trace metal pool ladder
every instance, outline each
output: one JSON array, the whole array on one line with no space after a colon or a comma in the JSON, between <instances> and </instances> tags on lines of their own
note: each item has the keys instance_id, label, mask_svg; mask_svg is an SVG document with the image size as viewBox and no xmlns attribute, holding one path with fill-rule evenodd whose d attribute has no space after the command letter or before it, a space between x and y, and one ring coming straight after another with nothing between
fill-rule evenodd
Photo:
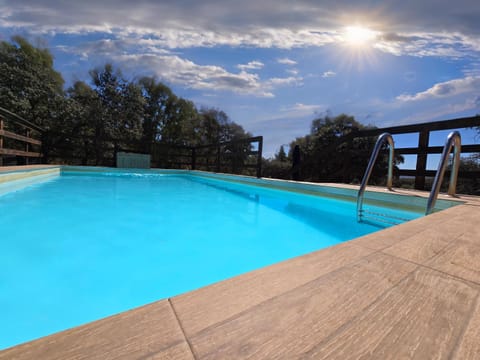
<instances>
[{"instance_id":1,"label":"metal pool ladder","mask_svg":"<svg viewBox=\"0 0 480 360\"><path fill-rule=\"evenodd\" d=\"M451 151L452 147L454 147L453 163L448 191L448 195L455 196L458 173L460 163L461 143L461 137L459 131L453 131L448 135L441 157L428 200L425 215L429 214L433 211L439 192L448 160L448 157Z\"/></svg>"},{"instance_id":2,"label":"metal pool ladder","mask_svg":"<svg viewBox=\"0 0 480 360\"><path fill-rule=\"evenodd\" d=\"M382 133L378 138L371 156L368 165L361 183L359 191L357 197L357 221L360 222L362 221L362 216L364 216L363 203L364 192L373 169L376 160L383 144L387 141L389 146L388 175L387 182L387 186L388 190L392 191L393 175L394 144L393 138L391 134L387 133ZM377 218L381 217L383 214L372 214Z\"/></svg>"}]
</instances>

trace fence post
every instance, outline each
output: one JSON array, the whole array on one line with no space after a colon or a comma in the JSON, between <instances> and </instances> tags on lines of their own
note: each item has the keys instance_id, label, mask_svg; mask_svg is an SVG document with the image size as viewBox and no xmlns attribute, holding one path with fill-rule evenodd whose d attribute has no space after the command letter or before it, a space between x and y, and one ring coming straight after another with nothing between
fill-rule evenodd
<instances>
[{"instance_id":1,"label":"fence post","mask_svg":"<svg viewBox=\"0 0 480 360\"><path fill-rule=\"evenodd\" d=\"M191 149L191 170L195 170L196 166L196 149L197 148L193 147Z\"/></svg>"},{"instance_id":2,"label":"fence post","mask_svg":"<svg viewBox=\"0 0 480 360\"><path fill-rule=\"evenodd\" d=\"M347 135L346 144L346 148L343 161L342 178L343 183L349 183L351 180L349 175L351 171L352 156L353 148L353 140L356 135L359 131L355 128L353 128L351 133Z\"/></svg>"},{"instance_id":3,"label":"fence post","mask_svg":"<svg viewBox=\"0 0 480 360\"><path fill-rule=\"evenodd\" d=\"M220 144L217 144L217 148L216 161L216 170L215 172L219 173L220 171Z\"/></svg>"},{"instance_id":4,"label":"fence post","mask_svg":"<svg viewBox=\"0 0 480 360\"><path fill-rule=\"evenodd\" d=\"M263 142L263 136L260 136L258 142L257 161L257 172L256 174L257 178L260 178L262 173L262 160Z\"/></svg>"},{"instance_id":5,"label":"fence post","mask_svg":"<svg viewBox=\"0 0 480 360\"><path fill-rule=\"evenodd\" d=\"M2 118L0 118L0 130L2 133L0 135L0 166L3 166L3 153L2 155L1 150L3 150L3 138L4 122Z\"/></svg>"},{"instance_id":6,"label":"fence post","mask_svg":"<svg viewBox=\"0 0 480 360\"><path fill-rule=\"evenodd\" d=\"M416 166L415 189L420 190L425 190L425 176L427 161L427 153L429 141L429 130L425 129L419 132L418 152Z\"/></svg>"},{"instance_id":7,"label":"fence post","mask_svg":"<svg viewBox=\"0 0 480 360\"><path fill-rule=\"evenodd\" d=\"M31 129L27 128L25 130L25 136L28 138L30 138L30 130ZM25 151L28 153L30 150L30 146L28 142L26 142L25 145ZM25 165L29 165L29 158L27 155L25 158Z\"/></svg>"}]
</instances>

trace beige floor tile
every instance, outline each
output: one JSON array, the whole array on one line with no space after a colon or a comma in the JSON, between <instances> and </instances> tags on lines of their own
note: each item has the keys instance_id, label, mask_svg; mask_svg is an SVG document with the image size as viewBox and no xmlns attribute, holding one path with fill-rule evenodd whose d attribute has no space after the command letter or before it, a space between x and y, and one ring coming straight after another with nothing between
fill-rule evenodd
<instances>
[{"instance_id":1,"label":"beige floor tile","mask_svg":"<svg viewBox=\"0 0 480 360\"><path fill-rule=\"evenodd\" d=\"M480 358L480 299L477 298L476 308L475 309L468 324L468 326L457 348L453 358L459 360L472 359L476 359Z\"/></svg>"},{"instance_id":2,"label":"beige floor tile","mask_svg":"<svg viewBox=\"0 0 480 360\"><path fill-rule=\"evenodd\" d=\"M453 240L450 235L438 230L435 228L429 228L405 240L401 241L394 245L382 250L384 253L417 263L421 264L437 255L448 246L449 242Z\"/></svg>"},{"instance_id":3,"label":"beige floor tile","mask_svg":"<svg viewBox=\"0 0 480 360\"><path fill-rule=\"evenodd\" d=\"M464 240L465 234L458 239L452 242L437 256L428 261L426 265L432 268L463 279L475 282L480 284L480 246Z\"/></svg>"},{"instance_id":4,"label":"beige floor tile","mask_svg":"<svg viewBox=\"0 0 480 360\"><path fill-rule=\"evenodd\" d=\"M214 324L222 321L255 305L289 290L302 285L322 275L335 270L345 265L354 262L374 251L346 243L283 262L255 271L182 295L172 298L172 302L186 334L190 335Z\"/></svg>"},{"instance_id":5,"label":"beige floor tile","mask_svg":"<svg viewBox=\"0 0 480 360\"><path fill-rule=\"evenodd\" d=\"M191 353L168 301L164 300L155 303L62 332L9 349L0 352L0 360L15 359L21 360L28 359L36 360L41 359L57 360L72 359L138 359L154 356L158 358L165 355L165 359L172 354L176 358L187 359L191 358Z\"/></svg>"},{"instance_id":6,"label":"beige floor tile","mask_svg":"<svg viewBox=\"0 0 480 360\"><path fill-rule=\"evenodd\" d=\"M360 316L308 353L305 357L315 359L416 359L449 359L456 343L461 336L465 325L469 318L473 306L478 295L478 287L437 272L424 268L420 268L377 301Z\"/></svg>"},{"instance_id":7,"label":"beige floor tile","mask_svg":"<svg viewBox=\"0 0 480 360\"><path fill-rule=\"evenodd\" d=\"M236 316L202 331L189 339L196 357L200 359L251 359L280 358L291 359L311 349L323 339L356 316L386 291L415 269L415 265L387 255L376 253L358 262L326 275L308 283L301 287L273 298Z\"/></svg>"}]
</instances>

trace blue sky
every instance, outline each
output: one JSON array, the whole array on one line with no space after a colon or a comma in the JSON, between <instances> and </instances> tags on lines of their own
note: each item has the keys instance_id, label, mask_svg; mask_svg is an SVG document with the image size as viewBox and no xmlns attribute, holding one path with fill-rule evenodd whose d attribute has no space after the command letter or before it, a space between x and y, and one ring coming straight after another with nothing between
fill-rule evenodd
<instances>
[{"instance_id":1,"label":"blue sky","mask_svg":"<svg viewBox=\"0 0 480 360\"><path fill-rule=\"evenodd\" d=\"M240 2L231 0L127 1L78 1L42 0L38 1L4 0L0 2L0 40L7 40L16 33L48 47L55 56L55 68L62 72L68 86L76 80L88 80L88 71L109 61L121 69L125 77L132 79L142 75L153 75L171 87L176 94L191 100L199 107L206 106L222 109L236 122L255 135L264 135L265 156L272 156L280 146L308 132L311 120L328 112L334 115L342 113L353 115L360 122L381 127L425 122L480 114L480 7L476 0L428 0L382 1L244 0ZM463 143L475 143L479 140L473 131L463 131ZM398 146L415 146L417 139L401 137L396 140ZM446 135L442 133L431 137L431 145L442 145ZM429 168L436 167L432 158Z\"/></svg>"}]
</instances>

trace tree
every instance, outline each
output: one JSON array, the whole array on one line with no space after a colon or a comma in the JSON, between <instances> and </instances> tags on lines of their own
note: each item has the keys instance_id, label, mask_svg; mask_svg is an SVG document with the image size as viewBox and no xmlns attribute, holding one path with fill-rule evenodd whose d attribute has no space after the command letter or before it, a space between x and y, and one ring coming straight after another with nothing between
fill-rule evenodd
<instances>
[{"instance_id":1,"label":"tree","mask_svg":"<svg viewBox=\"0 0 480 360\"><path fill-rule=\"evenodd\" d=\"M72 127L72 136L76 135L76 151L73 152L72 157L78 156L81 160L81 165L86 165L90 163L94 165L98 165L102 164L106 136L105 131L105 127L103 123L103 112L102 103L97 93L89 85L82 81L78 81L67 91L68 95L79 107L76 124Z\"/></svg>"},{"instance_id":2,"label":"tree","mask_svg":"<svg viewBox=\"0 0 480 360\"><path fill-rule=\"evenodd\" d=\"M47 48L35 48L26 40L19 36L14 36L11 43L4 41L0 43L0 103L11 111L40 126L47 127L51 126L51 119L57 109L57 101L64 96L63 87L64 81L60 73L53 69L53 57Z\"/></svg>"},{"instance_id":3,"label":"tree","mask_svg":"<svg viewBox=\"0 0 480 360\"><path fill-rule=\"evenodd\" d=\"M197 135L198 118L196 108L192 102L175 96L172 96L167 104L166 111L166 116L161 126L160 137L160 141L167 144L189 146L195 144Z\"/></svg>"},{"instance_id":4,"label":"tree","mask_svg":"<svg viewBox=\"0 0 480 360\"><path fill-rule=\"evenodd\" d=\"M114 71L112 64L107 64L101 69L93 69L90 73L94 87L93 89L97 94L102 106L100 114L101 120L99 132L105 135L103 139L107 141L107 146L103 146L102 154L99 162L103 164L103 154L107 151L109 142L113 145L113 157L115 158L118 151L125 149L137 150L142 134L142 127L144 104L144 100L141 87L136 84L127 82L122 76L120 71Z\"/></svg>"},{"instance_id":5,"label":"tree","mask_svg":"<svg viewBox=\"0 0 480 360\"><path fill-rule=\"evenodd\" d=\"M138 82L125 80L121 73L110 64L90 71L91 84L80 81L73 84L67 91L63 90L64 79L53 67L53 57L45 47L35 47L21 37L14 37L11 42L0 42L0 102L3 107L46 129L42 138L42 151L47 161L53 160L62 162L101 165L113 165L112 160L118 151L127 150L153 153L157 145L186 146L186 152L192 151L187 147L192 146L228 142L224 149L234 169L249 155L250 146L230 141L252 136L239 125L229 119L226 113L218 109L203 109L198 111L192 101L178 97L169 88L152 77L143 77Z\"/></svg>"},{"instance_id":6,"label":"tree","mask_svg":"<svg viewBox=\"0 0 480 360\"><path fill-rule=\"evenodd\" d=\"M162 83L158 82L152 77L144 77L139 80L139 84L144 98L144 106L143 113L144 113L142 138L141 142L143 151L147 153L151 153L154 143L161 139L161 134L163 126L167 123L167 110L169 107L169 103L173 100L174 95L170 88Z\"/></svg>"},{"instance_id":7,"label":"tree","mask_svg":"<svg viewBox=\"0 0 480 360\"><path fill-rule=\"evenodd\" d=\"M2 106L31 122L46 129L42 141L42 151L47 160L54 147L60 140L56 136L55 126L64 120L61 118L69 114L66 110L70 106L65 101L63 87L64 82L60 73L53 69L53 57L47 48L35 47L22 37L14 36L11 42L4 41L0 42L0 102Z\"/></svg>"},{"instance_id":8,"label":"tree","mask_svg":"<svg viewBox=\"0 0 480 360\"><path fill-rule=\"evenodd\" d=\"M275 160L279 161L280 162L286 162L287 160L287 155L284 149L284 147L285 146L281 145L279 150L277 154L275 156Z\"/></svg>"},{"instance_id":9,"label":"tree","mask_svg":"<svg viewBox=\"0 0 480 360\"><path fill-rule=\"evenodd\" d=\"M304 179L314 181L357 182L362 178L376 139L362 138L355 138L354 133L367 128L359 123L351 116L342 114L333 118L328 115L312 121L310 133L303 137L298 138L290 144L290 150L294 148L298 144L304 157L301 166L301 172ZM377 162L372 178L372 182L378 181L386 175L387 159L383 154ZM400 157L396 157L397 163L404 160ZM290 151L289 157L293 156Z\"/></svg>"}]
</instances>

